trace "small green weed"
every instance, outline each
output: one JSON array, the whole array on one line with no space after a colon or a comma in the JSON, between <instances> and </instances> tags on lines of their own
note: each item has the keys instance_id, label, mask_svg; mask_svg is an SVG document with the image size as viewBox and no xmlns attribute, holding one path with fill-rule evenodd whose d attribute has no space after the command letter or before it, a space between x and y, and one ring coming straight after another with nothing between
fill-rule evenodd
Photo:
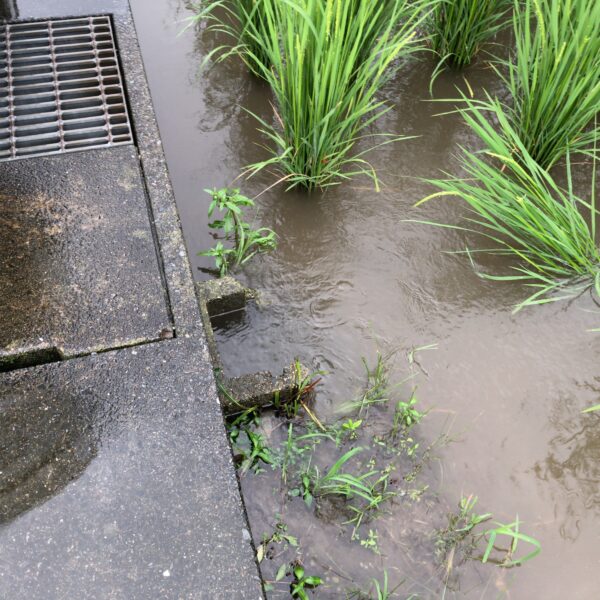
<instances>
[{"instance_id":1,"label":"small green weed","mask_svg":"<svg viewBox=\"0 0 600 600\"><path fill-rule=\"evenodd\" d=\"M341 427L341 431L345 436L348 440L353 440L357 438L358 433L357 433L363 422L362 419L353 420L352 418L348 418L346 421L342 422Z\"/></svg>"},{"instance_id":2,"label":"small green weed","mask_svg":"<svg viewBox=\"0 0 600 600\"><path fill-rule=\"evenodd\" d=\"M312 455L319 444L326 440L331 441L338 445L337 438L332 434L328 432L317 431L309 427L306 433L299 435L294 434L294 427L291 422L288 426L288 434L282 451L279 458L275 464L281 468L282 482L287 483L291 468L295 466L304 459L309 458L304 462L309 462ZM300 491L296 488L295 490L290 490L290 495L295 496L300 495Z\"/></svg>"},{"instance_id":3,"label":"small green weed","mask_svg":"<svg viewBox=\"0 0 600 600\"><path fill-rule=\"evenodd\" d=\"M262 464L267 464L272 465L274 462L274 457L271 449L267 446L263 437L260 433L253 431L260 423L258 415L254 408L241 414L234 420L227 424L229 436L233 451L235 460L242 475L246 473L250 470L257 474L262 471Z\"/></svg>"},{"instance_id":4,"label":"small green weed","mask_svg":"<svg viewBox=\"0 0 600 600\"><path fill-rule=\"evenodd\" d=\"M493 562L501 567L508 568L521 565L538 555L541 551L541 544L535 539L520 532L520 525L518 517L513 523L508 524L496 523L496 527L486 531L481 535L487 539L487 544L486 549L481 559L482 563ZM516 557L517 547L519 542L524 542L533 547L533 550L520 557ZM498 536L507 537L510 541L509 548L497 548L496 543ZM502 554L502 558L498 559L491 559L490 556L493 550L499 550Z\"/></svg>"},{"instance_id":5,"label":"small green weed","mask_svg":"<svg viewBox=\"0 0 600 600\"><path fill-rule=\"evenodd\" d=\"M392 435L396 436L401 429L408 430L421 422L426 413L422 412L418 409L416 407L418 401L416 397L416 390L413 391L408 401L399 400L396 404L392 429Z\"/></svg>"},{"instance_id":6,"label":"small green weed","mask_svg":"<svg viewBox=\"0 0 600 600\"><path fill-rule=\"evenodd\" d=\"M392 470L391 466L381 470L374 468L374 463L369 463L367 472L355 474L342 470L352 458L363 452L363 447L356 447L343 454L323 475L317 467L313 467L309 464L300 475L301 487L301 493L307 505L311 506L314 498L321 498L327 496L337 496L345 499L348 503L348 508L353 516L345 523L353 525L352 539L354 538L358 529L366 518L370 517L380 509L382 504L397 494L389 489L390 475Z\"/></svg>"},{"instance_id":7,"label":"small green weed","mask_svg":"<svg viewBox=\"0 0 600 600\"><path fill-rule=\"evenodd\" d=\"M388 600L392 598L395 592L403 583L402 580L395 588L391 589L389 587L388 575L387 570L384 570L382 580L380 581L375 578L372 579L370 588L366 591L358 590L353 590L347 594L347 600ZM416 600L417 597L411 594L406 600Z\"/></svg>"},{"instance_id":8,"label":"small green weed","mask_svg":"<svg viewBox=\"0 0 600 600\"><path fill-rule=\"evenodd\" d=\"M367 487L361 482L373 473L371 472L358 476L342 472L342 468L355 456L363 451L363 447L357 447L348 451L339 458L325 473L321 475L318 468L309 466L302 475L304 487L310 492L311 498L315 496L338 495L347 498L351 498L357 495L367 493Z\"/></svg>"},{"instance_id":9,"label":"small green weed","mask_svg":"<svg viewBox=\"0 0 600 600\"><path fill-rule=\"evenodd\" d=\"M385 356L378 352L375 363L371 368L365 357L361 357L366 376L366 384L364 390L358 398L343 405L340 409L341 412L357 411L359 416L368 416L369 407L373 405L381 405L387 403L393 390L404 382L390 385L390 361L395 353L393 351Z\"/></svg>"},{"instance_id":10,"label":"small green weed","mask_svg":"<svg viewBox=\"0 0 600 600\"><path fill-rule=\"evenodd\" d=\"M297 598L300 600L308 600L309 598L307 591L309 589L314 589L323 583L323 580L319 577L306 575L304 567L300 563L293 566L292 574L293 572L294 579L290 587L292 598Z\"/></svg>"},{"instance_id":11,"label":"small green weed","mask_svg":"<svg viewBox=\"0 0 600 600\"><path fill-rule=\"evenodd\" d=\"M254 201L240 194L240 189L221 188L223 189L204 190L213 196L207 213L210 218L217 209L222 214L222 218L215 220L209 224L209 228L221 230L225 240L233 244L230 248L225 246L222 241L218 241L214 247L209 250L199 253L200 256L214 257L216 269L222 277L232 270L244 265L257 253L271 251L276 248L276 234L271 229L265 228L253 229L250 224L243 220L243 210L249 207L254 207Z\"/></svg>"},{"instance_id":12,"label":"small green weed","mask_svg":"<svg viewBox=\"0 0 600 600\"><path fill-rule=\"evenodd\" d=\"M381 554L378 543L378 534L376 530L369 529L368 534L366 538L360 540L360 545L365 548L370 550L379 556Z\"/></svg>"},{"instance_id":13,"label":"small green weed","mask_svg":"<svg viewBox=\"0 0 600 600\"><path fill-rule=\"evenodd\" d=\"M373 404L386 403L389 399L389 357L385 357L378 353L375 365L371 368L364 357L362 360L366 373L367 379L367 384L366 389L359 401L359 415L366 409Z\"/></svg>"},{"instance_id":14,"label":"small green weed","mask_svg":"<svg viewBox=\"0 0 600 600\"><path fill-rule=\"evenodd\" d=\"M275 408L283 412L288 419L293 419L297 417L301 407L322 431L326 430L311 410L308 405L315 392L316 389L321 382L321 376L327 373L324 371L316 371L310 372L304 368L299 359L295 359L293 366L293 390L291 396L283 401L280 397L276 397L274 403Z\"/></svg>"},{"instance_id":15,"label":"small green weed","mask_svg":"<svg viewBox=\"0 0 600 600\"><path fill-rule=\"evenodd\" d=\"M289 534L287 525L282 521L278 519L273 532L269 535L265 534L260 544L257 549L257 562L260 564L265 557L272 558L270 548L274 545L283 545L298 548L298 541L296 537Z\"/></svg>"},{"instance_id":16,"label":"small green weed","mask_svg":"<svg viewBox=\"0 0 600 600\"><path fill-rule=\"evenodd\" d=\"M459 503L459 511L448 514L448 526L439 532L437 545L441 547L445 553L450 548L454 547L467 538L474 528L476 526L492 518L492 513L479 514L474 511L475 506L478 500L476 496L471 495L467 497L462 497Z\"/></svg>"},{"instance_id":17,"label":"small green weed","mask_svg":"<svg viewBox=\"0 0 600 600\"><path fill-rule=\"evenodd\" d=\"M485 522L489 521L492 517L491 513L477 514L474 509L477 502L477 496L461 497L458 512L448 514L448 526L444 529L437 532L436 550L443 558L446 563L446 574L450 573L458 551L461 551L464 559L473 558L482 540L486 542L486 547L479 559L484 563L491 562L505 568L516 566L524 563L535 557L541 550L541 544L532 537L520 532L520 522L518 518L511 524L495 523L496 527L476 532L475 528ZM517 558L516 553L519 542L523 542L532 546L533 550ZM510 542L508 548L502 548L496 545L499 536L508 538Z\"/></svg>"}]
</instances>

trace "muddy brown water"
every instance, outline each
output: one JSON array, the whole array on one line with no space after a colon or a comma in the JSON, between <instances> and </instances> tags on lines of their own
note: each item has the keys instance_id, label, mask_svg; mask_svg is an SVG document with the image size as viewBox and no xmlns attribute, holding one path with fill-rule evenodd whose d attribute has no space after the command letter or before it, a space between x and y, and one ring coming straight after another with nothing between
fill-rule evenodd
<instances>
[{"instance_id":1,"label":"muddy brown water","mask_svg":"<svg viewBox=\"0 0 600 600\"><path fill-rule=\"evenodd\" d=\"M339 526L316 518L299 501L285 518L300 539L308 569L329 578L331 587L318 589L317 597L344 597L340 589L351 580L362 584L387 566L392 581L407 579L398 596L442 597L440 570L423 566L431 557L430 533L434 522L465 493L478 495L480 512L493 512L498 521L511 522L518 513L523 529L541 542L542 553L521 568L505 571L491 565L473 566L463 571L460 584L445 597L536 599L591 599L600 597L600 416L580 413L585 407L600 402L600 335L588 332L600 323L598 309L587 295L570 304L549 305L512 314L512 307L527 294L523 285L488 282L479 278L463 257L442 252L480 245L478 239L408 221L414 219L456 222L465 209L455 201L435 201L415 210L414 203L432 190L415 178L435 176L441 170L456 172L458 146L475 143L457 116L437 117L441 106L427 101L431 64L425 61L404 70L383 91L393 108L377 126L379 130L420 137L382 148L370 156L383 182L378 194L368 180L359 180L311 196L278 188L260 196L257 223L274 228L280 238L277 251L252 262L239 277L262 293L261 303L217 333L223 360L231 375L265 368L277 373L294 355L316 368L329 371L314 408L322 420L333 419L339 405L357 393L362 377L361 356L375 357L377 347L398 349L398 370L404 369L403 354L412 347L435 343L438 348L419 354L418 399L431 411L418 430L425 444L447 430L458 440L443 448L426 476L432 499L410 512L398 504L377 523L383 558L351 543ZM188 12L178 0L156 0L150 10L143 0L131 0L165 150L195 277L208 277L199 269L210 264L195 255L212 244L206 217L208 198L202 188L229 185L246 165L264 156L253 119L242 107L269 118L269 91L236 61L222 63L201 74L197 68L213 41L191 29L179 35ZM272 529L281 500L272 492L278 477L270 472L241 480L255 540ZM472 86L498 90L498 82L482 64L465 72ZM435 86L436 97L451 97L462 76L444 74ZM256 195L275 180L267 173L241 184L247 195ZM262 424L269 440L281 439L281 428L271 415ZM482 270L507 270L507 262L486 259L480 263Z\"/></svg>"}]
</instances>

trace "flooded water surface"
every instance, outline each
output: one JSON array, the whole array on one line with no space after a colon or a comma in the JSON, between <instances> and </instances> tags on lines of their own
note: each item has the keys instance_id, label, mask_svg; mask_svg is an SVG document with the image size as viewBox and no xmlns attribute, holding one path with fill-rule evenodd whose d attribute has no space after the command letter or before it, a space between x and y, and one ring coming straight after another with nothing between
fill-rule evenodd
<instances>
[{"instance_id":1,"label":"flooded water surface","mask_svg":"<svg viewBox=\"0 0 600 600\"><path fill-rule=\"evenodd\" d=\"M306 568L329 581L314 593L319 598L344 598L344 589L363 584L387 569L392 582L405 581L397 597L441 598L446 597L534 599L591 599L600 597L600 415L580 412L600 400L600 335L588 331L600 325L599 309L589 297L512 313L513 306L529 293L522 285L486 281L477 276L467 258L443 251L483 247L477 237L416 223L415 219L456 223L465 210L457 200L433 200L415 209L414 204L433 190L418 178L436 177L440 171L457 172L459 146L472 146L475 142L457 115L436 116L444 107L428 100L432 64L425 60L405 67L383 92L393 109L378 123L377 130L418 137L383 147L369 156L382 181L379 194L366 178L310 195L277 187L259 197L256 223L276 230L279 240L277 251L254 260L239 276L244 283L260 291L260 302L217 334L223 361L230 375L265 369L278 373L295 356L315 370L327 370L314 407L317 418L330 423L338 417L340 405L355 397L364 381L363 355L372 365L378 352L396 351L394 364L397 379L414 369L416 376L399 393L416 384L420 404L429 411L415 433L423 449L446 433L454 440L438 448L419 479L428 490L415 502L392 501L384 514L364 529L378 529L380 555L353 541L341 521L307 508L300 498L284 500L277 493L280 475L267 467L265 473L241 477L245 500L256 543L272 529L282 509L290 532L299 538ZM266 156L249 110L272 119L267 86L253 79L236 60L218 64L201 73L198 66L215 41L191 28L180 34L190 13L176 0L156 0L150 10L142 0L133 0L133 8L166 155L195 277L204 280L209 261L196 255L215 243L207 227L208 196L202 189L230 185L246 165ZM541 555L512 570L471 562L450 585L435 553L435 528L448 523L445 514L470 494L478 497L477 510L507 524L519 517L523 531L540 541ZM475 89L499 90L492 72L479 63L464 74ZM263 417L262 432L272 445L284 441L288 427L272 414ZM255 196L276 180L275 174L264 173L238 184L246 195ZM452 97L463 75L444 74L435 85L436 98ZM392 418L389 410L373 408L371 433L376 434ZM481 271L506 272L510 265L500 259L476 260ZM434 345L418 354L418 364L407 364L411 348ZM265 559L265 578L273 577L278 565Z\"/></svg>"}]
</instances>

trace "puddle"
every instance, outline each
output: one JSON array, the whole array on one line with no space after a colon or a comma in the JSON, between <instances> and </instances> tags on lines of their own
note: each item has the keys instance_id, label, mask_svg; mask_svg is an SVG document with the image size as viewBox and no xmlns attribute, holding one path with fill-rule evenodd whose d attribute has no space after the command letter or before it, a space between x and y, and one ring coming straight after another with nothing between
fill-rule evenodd
<instances>
[{"instance_id":1,"label":"puddle","mask_svg":"<svg viewBox=\"0 0 600 600\"><path fill-rule=\"evenodd\" d=\"M586 296L569 305L549 305L511 315L512 307L527 294L522 285L481 281L465 259L442 251L477 247L480 241L449 230L441 230L405 220L414 219L455 222L463 210L458 202L440 201L415 209L413 204L431 191L414 177L434 177L441 170L456 172L458 146L475 143L457 116L436 117L441 105L427 101L431 65L425 62L400 74L383 92L395 106L379 124L381 130L420 138L383 147L370 156L384 184L377 194L368 181L358 180L313 196L277 189L260 197L260 223L278 232L279 250L250 263L240 278L250 287L262 290L261 307L251 307L243 321L216 331L223 361L230 375L267 369L277 373L290 357L298 356L305 364L328 371L314 410L322 421L334 420L337 408L355 394L362 373L361 356L373 360L378 346L406 352L412 347L436 343L438 349L422 354L418 394L430 412L418 431L424 443L432 442L449 425L457 441L443 448L440 462L425 476L432 495L413 512L398 510L378 521L383 559L357 544L340 543L339 525L312 518L299 498L287 512L288 528L301 538L307 569L345 586L344 573L360 574L363 582L385 565L395 582L404 577L423 587L406 589L423 597L440 597L440 578L426 534L437 525L434 517L455 506L462 494L479 496L478 509L508 523L518 514L524 530L542 543L542 554L521 568L509 571L473 563L461 575L461 585L454 598L594 598L600 586L597 550L600 539L599 476L600 415L581 415L581 410L600 401L600 336L586 331L599 325L598 307ZM199 75L200 59L215 40L203 40L190 30L177 37L188 13L178 0L160 0L149 10L141 0L131 1L195 278L206 279L200 268L211 265L196 253L212 245L206 215L209 199L202 188L229 185L246 164L262 158L252 118L241 107L270 118L267 89L233 60ZM273 496L276 474L243 477L245 499L256 542L273 529L279 499ZM498 89L492 72L477 64L465 73L471 86ZM451 97L462 76L443 74L435 86L436 97ZM263 174L242 184L245 195L255 196L274 180ZM497 258L482 260L481 269L506 270L509 264ZM333 588L316 596L339 598L341 593ZM264 421L281 437L281 431L268 416Z\"/></svg>"}]
</instances>

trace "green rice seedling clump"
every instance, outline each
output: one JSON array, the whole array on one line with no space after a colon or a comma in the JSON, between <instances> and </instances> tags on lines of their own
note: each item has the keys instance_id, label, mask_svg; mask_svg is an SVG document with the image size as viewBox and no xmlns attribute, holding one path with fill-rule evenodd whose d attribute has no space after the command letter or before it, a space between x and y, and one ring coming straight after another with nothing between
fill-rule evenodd
<instances>
[{"instance_id":1,"label":"green rice seedling clump","mask_svg":"<svg viewBox=\"0 0 600 600\"><path fill-rule=\"evenodd\" d=\"M263 0L233 0L229 2L222 0L200 1L193 5L195 13L189 20L190 25L203 21L208 23L208 29L213 32L225 34L232 42L215 47L205 58L205 62L214 58L222 60L233 54L238 55L244 62L252 73L260 77L262 72L258 65L268 65L268 59L263 42L267 35L266 24L264 20L262 6Z\"/></svg>"},{"instance_id":2,"label":"green rice seedling clump","mask_svg":"<svg viewBox=\"0 0 600 600\"><path fill-rule=\"evenodd\" d=\"M264 65L268 64L268 56L261 41L266 37L266 23L263 17L261 5L263 0L235 0L234 4L239 24L239 38L245 49L242 55L251 72L260 76L260 69L258 65Z\"/></svg>"},{"instance_id":3,"label":"green rice seedling clump","mask_svg":"<svg viewBox=\"0 0 600 600\"><path fill-rule=\"evenodd\" d=\"M507 22L507 14L510 7L510 0L443 0L437 3L427 23L431 38L431 44L432 48L440 60L440 66L445 65L455 68L463 68L470 64L486 42L496 34Z\"/></svg>"},{"instance_id":4,"label":"green rice seedling clump","mask_svg":"<svg viewBox=\"0 0 600 600\"><path fill-rule=\"evenodd\" d=\"M600 296L600 252L596 230L598 215L595 199L595 167L589 200L581 198L574 193L569 156L567 151L567 184L565 189L558 185L552 176L536 162L512 125L500 102L488 97L486 111L480 104L465 98L467 107L461 111L467 123L483 142L485 150L479 153L462 150L462 166L468 177L429 180L439 191L424 199L420 203L435 197L450 196L461 198L470 207L465 226L441 225L480 233L491 246L479 252L513 256L516 260L512 274L504 275L479 274L484 278L502 281L522 281L535 291L515 307L546 303L565 298L572 298L588 290ZM474 252L465 250L472 257Z\"/></svg>"},{"instance_id":5,"label":"green rice seedling clump","mask_svg":"<svg viewBox=\"0 0 600 600\"><path fill-rule=\"evenodd\" d=\"M270 142L271 159L251 165L251 173L271 165L278 167L291 187L322 188L361 173L369 175L377 183L375 171L364 158L366 151L357 149L358 142L369 134L371 125L389 109L378 95L383 85L400 65L399 61L423 48L423 39L417 35L417 29L424 19L421 1L393 0L375 2L367 0L262 0L263 15L269 34L262 42L268 58L260 67L261 74L271 86L274 96L274 120L269 122L259 119L260 128ZM399 140L398 136L380 134L381 144Z\"/></svg>"},{"instance_id":6,"label":"green rice seedling clump","mask_svg":"<svg viewBox=\"0 0 600 600\"><path fill-rule=\"evenodd\" d=\"M566 155L567 150L588 152L600 131L594 120L600 105L600 3L596 0L515 0L513 19L515 49L508 61L501 62L498 69L513 99L506 108L512 126L531 157L543 168L549 168Z\"/></svg>"}]
</instances>

